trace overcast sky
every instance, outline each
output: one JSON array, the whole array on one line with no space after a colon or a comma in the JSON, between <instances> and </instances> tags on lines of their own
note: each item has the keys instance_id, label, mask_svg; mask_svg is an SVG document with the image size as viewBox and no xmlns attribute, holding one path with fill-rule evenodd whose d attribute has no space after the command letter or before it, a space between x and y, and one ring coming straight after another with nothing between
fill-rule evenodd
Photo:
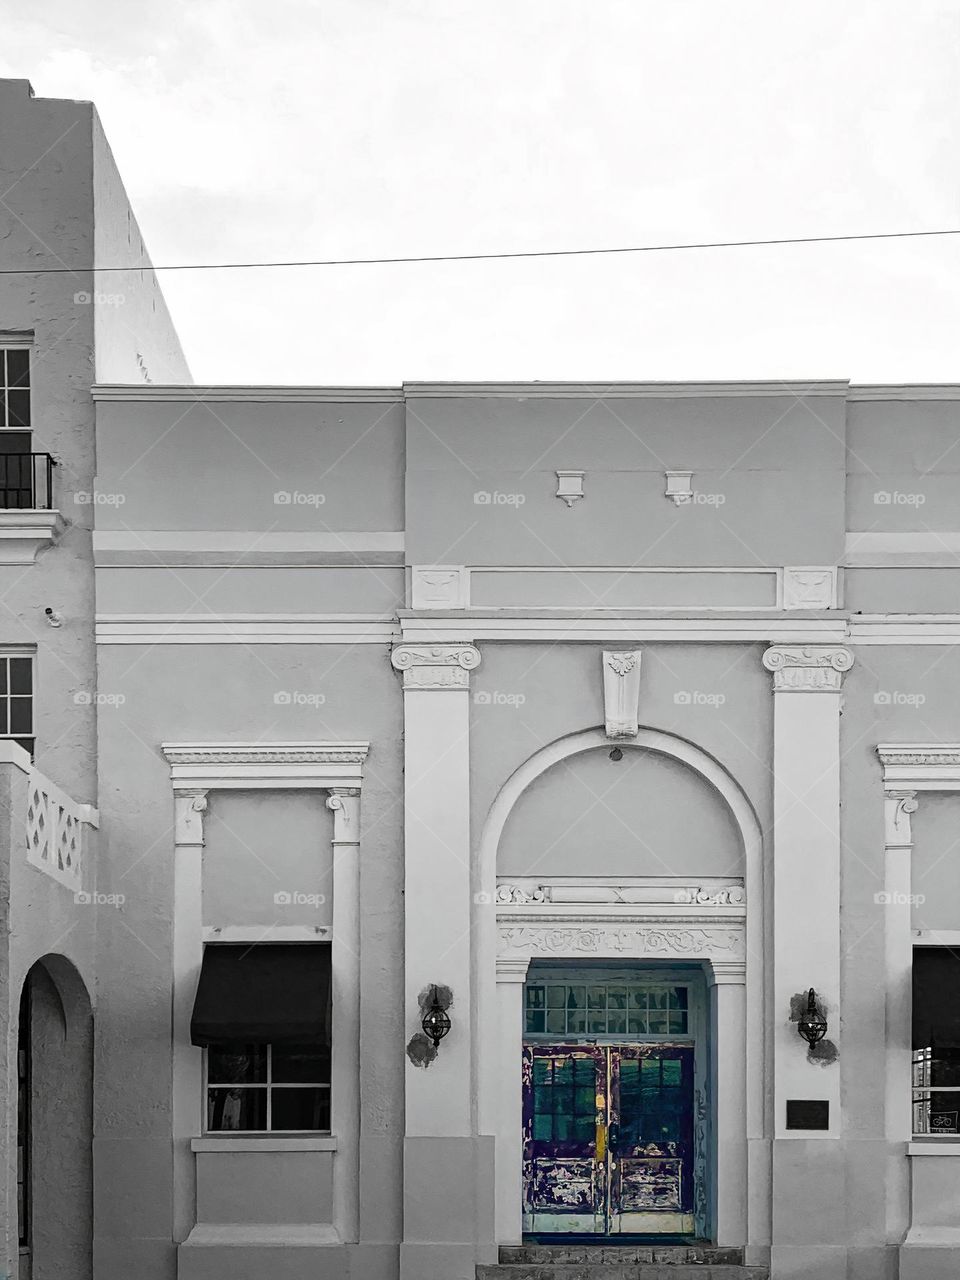
<instances>
[{"instance_id":1,"label":"overcast sky","mask_svg":"<svg viewBox=\"0 0 960 1280\"><path fill-rule=\"evenodd\" d=\"M960 227L960 0L811 0L791 5L755 0L257 0L49 0L5 9L0 75L29 78L38 96L94 99L155 263L510 251ZM356 384L428 379L850 378L856 381L960 381L960 241L960 236L924 241L710 250L558 260L164 274L164 289L197 382Z\"/></svg>"}]
</instances>

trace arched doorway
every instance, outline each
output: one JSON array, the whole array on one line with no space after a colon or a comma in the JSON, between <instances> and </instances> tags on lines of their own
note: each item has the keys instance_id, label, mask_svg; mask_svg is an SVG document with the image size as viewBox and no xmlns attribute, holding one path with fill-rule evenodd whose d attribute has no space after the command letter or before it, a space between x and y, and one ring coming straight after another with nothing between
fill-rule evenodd
<instances>
[{"instance_id":1,"label":"arched doorway","mask_svg":"<svg viewBox=\"0 0 960 1280\"><path fill-rule=\"evenodd\" d=\"M92 1280L92 1118L93 1022L91 1003L85 985L72 963L63 956L47 954L29 969L22 988L18 1034L18 1212L20 1280Z\"/></svg>"}]
</instances>

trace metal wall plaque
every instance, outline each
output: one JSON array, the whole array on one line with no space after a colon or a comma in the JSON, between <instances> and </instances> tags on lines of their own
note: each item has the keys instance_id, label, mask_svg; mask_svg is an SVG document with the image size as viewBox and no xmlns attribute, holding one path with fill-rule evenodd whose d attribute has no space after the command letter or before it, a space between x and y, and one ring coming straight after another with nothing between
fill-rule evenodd
<instances>
[{"instance_id":1,"label":"metal wall plaque","mask_svg":"<svg viewBox=\"0 0 960 1280\"><path fill-rule=\"evenodd\" d=\"M791 1130L829 1130L829 1100L786 1100L786 1129Z\"/></svg>"}]
</instances>

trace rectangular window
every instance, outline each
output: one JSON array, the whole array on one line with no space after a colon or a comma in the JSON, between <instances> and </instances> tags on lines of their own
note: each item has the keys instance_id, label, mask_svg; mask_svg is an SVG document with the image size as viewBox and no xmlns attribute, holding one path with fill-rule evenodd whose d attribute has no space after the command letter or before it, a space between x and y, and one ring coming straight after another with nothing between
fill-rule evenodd
<instances>
[{"instance_id":1,"label":"rectangular window","mask_svg":"<svg viewBox=\"0 0 960 1280\"><path fill-rule=\"evenodd\" d=\"M31 425L30 383L30 352L28 347L0 347L0 429L29 429Z\"/></svg>"},{"instance_id":2,"label":"rectangular window","mask_svg":"<svg viewBox=\"0 0 960 1280\"><path fill-rule=\"evenodd\" d=\"M913 1055L912 1078L913 1128L915 1135L925 1137L940 1135L955 1137L960 1133L960 982L960 953L945 947L917 947L913 954Z\"/></svg>"},{"instance_id":3,"label":"rectangular window","mask_svg":"<svg viewBox=\"0 0 960 1280\"><path fill-rule=\"evenodd\" d=\"M622 1036L663 1036L688 1034L688 988L684 986L640 986L622 983L579 983L548 982L525 984L525 1029L527 1034L565 1037Z\"/></svg>"},{"instance_id":4,"label":"rectangular window","mask_svg":"<svg viewBox=\"0 0 960 1280\"><path fill-rule=\"evenodd\" d=\"M45 455L32 455L30 368L30 348L0 346L0 509L31 509L49 505L49 468Z\"/></svg>"},{"instance_id":5,"label":"rectangular window","mask_svg":"<svg viewBox=\"0 0 960 1280\"><path fill-rule=\"evenodd\" d=\"M214 1132L330 1132L330 1049L323 1044L255 1044L229 1043L209 1047L206 1052L207 1078L207 1131Z\"/></svg>"},{"instance_id":6,"label":"rectangular window","mask_svg":"<svg viewBox=\"0 0 960 1280\"><path fill-rule=\"evenodd\" d=\"M31 655L24 653L0 653L0 737L14 740L33 756L35 747L33 697L33 659Z\"/></svg>"}]
</instances>

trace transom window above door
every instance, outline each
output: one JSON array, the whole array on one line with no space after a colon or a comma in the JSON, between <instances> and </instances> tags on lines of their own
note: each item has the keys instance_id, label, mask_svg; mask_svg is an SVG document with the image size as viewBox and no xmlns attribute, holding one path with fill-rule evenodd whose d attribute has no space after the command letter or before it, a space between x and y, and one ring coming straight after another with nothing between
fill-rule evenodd
<instances>
[{"instance_id":1,"label":"transom window above door","mask_svg":"<svg viewBox=\"0 0 960 1280\"><path fill-rule=\"evenodd\" d=\"M560 1036L631 1035L652 1036L689 1034L688 987L684 985L663 985L618 983L528 982L525 988L525 1034Z\"/></svg>"}]
</instances>

